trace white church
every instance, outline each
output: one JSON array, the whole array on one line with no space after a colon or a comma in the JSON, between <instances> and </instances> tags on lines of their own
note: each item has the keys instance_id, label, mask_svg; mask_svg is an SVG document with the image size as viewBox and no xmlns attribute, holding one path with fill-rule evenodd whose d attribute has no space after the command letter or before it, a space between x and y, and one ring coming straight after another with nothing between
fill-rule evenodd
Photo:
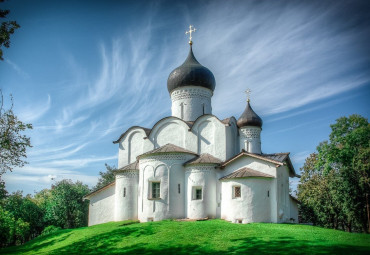
<instances>
[{"instance_id":1,"label":"white church","mask_svg":"<svg viewBox=\"0 0 370 255\"><path fill-rule=\"evenodd\" d=\"M212 114L211 100L217 83L212 72L197 61L192 50L191 34L194 30L190 26L190 50L185 62L170 73L167 82L167 87L172 103L172 115L159 120L151 129L138 126L133 126L124 132L114 143L118 145L118 166L114 182L85 196L89 201L88 226L112 221L137 220L141 222L156 221L167 219L206 219L219 218L235 223L270 222L274 223L291 222L298 222L297 200L289 194L289 178L297 176L287 153L262 154L261 143L262 119L254 112L248 100L245 110L237 120L233 117L221 120Z\"/></svg>"}]
</instances>

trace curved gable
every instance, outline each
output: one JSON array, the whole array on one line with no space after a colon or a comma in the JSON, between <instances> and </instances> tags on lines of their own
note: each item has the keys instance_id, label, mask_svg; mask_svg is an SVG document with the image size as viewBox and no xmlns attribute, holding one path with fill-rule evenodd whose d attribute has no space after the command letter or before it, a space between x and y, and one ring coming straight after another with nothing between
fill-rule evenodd
<instances>
[{"instance_id":1,"label":"curved gable","mask_svg":"<svg viewBox=\"0 0 370 255\"><path fill-rule=\"evenodd\" d=\"M155 124L152 129L149 135L149 138L153 143L156 149L157 148L166 144L170 143L181 147L186 148L186 140L187 134L191 126L192 125L176 117L170 116L172 117L167 117L162 119Z\"/></svg>"},{"instance_id":2,"label":"curved gable","mask_svg":"<svg viewBox=\"0 0 370 255\"><path fill-rule=\"evenodd\" d=\"M119 168L136 161L136 157L149 150L153 148L153 146L149 140L144 138L147 138L147 134L143 128L139 127L132 127L126 131L120 140L119 145L118 166Z\"/></svg>"}]
</instances>

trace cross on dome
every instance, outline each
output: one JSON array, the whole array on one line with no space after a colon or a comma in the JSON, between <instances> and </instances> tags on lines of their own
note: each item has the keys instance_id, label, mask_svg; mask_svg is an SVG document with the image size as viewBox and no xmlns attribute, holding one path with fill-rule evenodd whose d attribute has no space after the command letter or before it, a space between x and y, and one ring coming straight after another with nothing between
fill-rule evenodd
<instances>
[{"instance_id":1,"label":"cross on dome","mask_svg":"<svg viewBox=\"0 0 370 255\"><path fill-rule=\"evenodd\" d=\"M250 91L252 90L248 88L245 92L247 95L247 101L250 102L250 95L252 91Z\"/></svg>"},{"instance_id":2,"label":"cross on dome","mask_svg":"<svg viewBox=\"0 0 370 255\"><path fill-rule=\"evenodd\" d=\"M196 31L197 29L191 25L189 27L189 31L186 31L185 34L189 34L189 44L192 45L192 33Z\"/></svg>"}]
</instances>

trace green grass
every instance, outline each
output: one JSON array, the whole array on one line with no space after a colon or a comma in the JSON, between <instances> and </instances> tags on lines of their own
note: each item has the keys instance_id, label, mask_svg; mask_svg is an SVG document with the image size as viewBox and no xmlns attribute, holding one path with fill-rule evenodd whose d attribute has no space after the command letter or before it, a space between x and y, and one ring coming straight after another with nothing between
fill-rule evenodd
<instances>
[{"instance_id":1,"label":"green grass","mask_svg":"<svg viewBox=\"0 0 370 255\"><path fill-rule=\"evenodd\" d=\"M0 250L1 254L163 254L276 254L370 254L370 235L351 233L304 225L282 224L233 224L220 220L215 220L192 222L169 221L138 223L128 221L122 222L115 222L70 230L62 230L33 240L21 246L8 248Z\"/></svg>"}]
</instances>

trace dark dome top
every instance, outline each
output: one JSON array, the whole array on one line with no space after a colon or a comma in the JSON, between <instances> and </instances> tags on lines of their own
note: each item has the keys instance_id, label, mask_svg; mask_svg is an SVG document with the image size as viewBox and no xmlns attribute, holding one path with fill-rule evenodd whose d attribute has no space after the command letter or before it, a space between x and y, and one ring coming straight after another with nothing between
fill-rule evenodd
<instances>
[{"instance_id":1,"label":"dark dome top","mask_svg":"<svg viewBox=\"0 0 370 255\"><path fill-rule=\"evenodd\" d=\"M250 105L250 104L248 100L247 105L244 111L240 117L237 122L237 126L240 128L244 126L251 126L262 127L262 125L263 123L261 118L255 113Z\"/></svg>"},{"instance_id":2,"label":"dark dome top","mask_svg":"<svg viewBox=\"0 0 370 255\"><path fill-rule=\"evenodd\" d=\"M190 44L190 50L187 58L183 64L172 71L169 76L167 83L168 90L170 93L175 89L180 87L189 86L198 86L210 89L210 90L214 91L216 83L214 76L210 70L199 63L194 56L192 51L192 47Z\"/></svg>"}]
</instances>

